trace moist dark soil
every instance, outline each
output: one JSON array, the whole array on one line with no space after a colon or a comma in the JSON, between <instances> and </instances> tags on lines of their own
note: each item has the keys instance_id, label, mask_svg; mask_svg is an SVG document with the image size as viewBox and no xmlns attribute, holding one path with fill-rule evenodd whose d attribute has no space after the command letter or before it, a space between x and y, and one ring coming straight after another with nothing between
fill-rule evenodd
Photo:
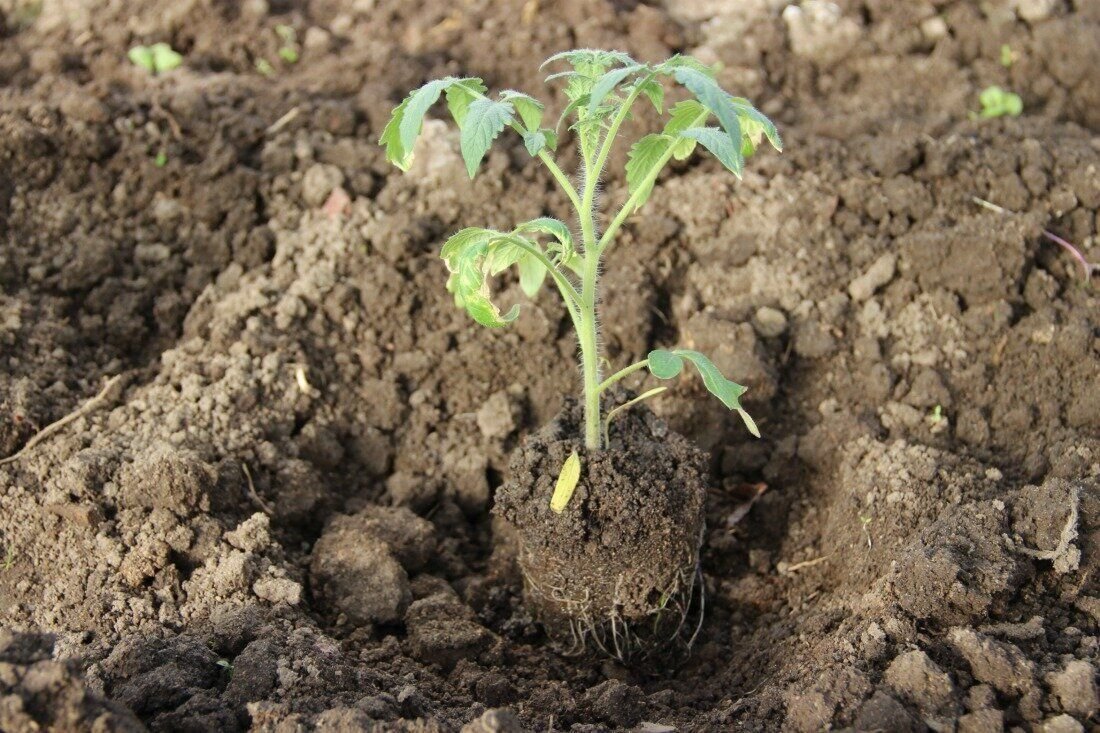
<instances>
[{"instance_id":1,"label":"moist dark soil","mask_svg":"<svg viewBox=\"0 0 1100 733\"><path fill-rule=\"evenodd\" d=\"M524 580L524 598L528 609L570 655L590 647L623 662L639 657L666 656L688 650L697 626L689 617L701 615L703 604L698 555L704 531L708 457L641 405L631 413L618 415L609 428L609 444L598 453L584 450L582 405L570 397L562 412L543 429L523 441L511 457L506 481L495 494L494 512L509 524L501 529L505 538L515 532L517 563ZM581 477L567 506L558 514L548 505L563 464L574 451L581 458ZM625 394L604 400L609 410L631 398Z\"/></svg>"},{"instance_id":2,"label":"moist dark soil","mask_svg":"<svg viewBox=\"0 0 1100 733\"><path fill-rule=\"evenodd\" d=\"M606 730L1080 730L1096 726L1100 615L1100 299L1071 256L1042 237L1045 228L1100 261L1100 5L1089 0L745 2L280 0L232 2L0 0L0 457L14 454L43 428L78 410L118 376L99 403L0 469L0 726L7 730ZM764 437L758 441L690 376L652 405L659 417L709 455L701 568L708 614L685 664L624 667L597 653L564 658L523 601L523 578L491 515L512 450L552 420L579 385L567 312L545 291L506 330L481 330L453 305L438 247L461 226L504 227L545 214L568 218L567 202L514 138L491 151L477 180L467 180L453 126L429 118L411 171L394 171L375 143L393 104L425 79L459 73L545 97L554 115L562 96L544 92L539 62L566 47L617 47L649 62L683 51L717 64L723 87L750 98L781 126L786 151L753 156L740 182L707 158L674 163L614 246L603 283L602 338L615 368L674 344L703 351L740 384ZM154 77L126 60L131 46L164 41L183 54L182 67ZM994 83L1022 96L1020 118L977 119L979 92ZM603 206L625 200L625 147L612 154ZM281 24L295 29L298 62L281 59ZM505 307L524 298L508 279L496 295ZM635 136L655 122L650 110L626 126Z\"/></svg>"}]
</instances>

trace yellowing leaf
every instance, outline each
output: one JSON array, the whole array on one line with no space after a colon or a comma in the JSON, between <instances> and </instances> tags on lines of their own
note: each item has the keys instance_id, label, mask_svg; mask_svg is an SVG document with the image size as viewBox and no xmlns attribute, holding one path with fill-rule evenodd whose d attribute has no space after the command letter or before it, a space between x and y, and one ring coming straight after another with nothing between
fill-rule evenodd
<instances>
[{"instance_id":1,"label":"yellowing leaf","mask_svg":"<svg viewBox=\"0 0 1100 733\"><path fill-rule=\"evenodd\" d=\"M581 462L577 452L573 451L562 466L550 503L551 510L559 514L563 512L571 498L579 481L581 466Z\"/></svg>"}]
</instances>

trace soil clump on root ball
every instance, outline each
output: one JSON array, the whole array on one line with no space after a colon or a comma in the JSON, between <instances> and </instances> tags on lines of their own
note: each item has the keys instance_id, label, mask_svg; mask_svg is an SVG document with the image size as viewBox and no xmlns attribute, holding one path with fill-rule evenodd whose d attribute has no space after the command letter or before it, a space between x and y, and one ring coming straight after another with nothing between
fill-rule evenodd
<instances>
[{"instance_id":1,"label":"soil clump on root ball","mask_svg":"<svg viewBox=\"0 0 1100 733\"><path fill-rule=\"evenodd\" d=\"M644 407L634 407L611 424L609 445L598 453L585 452L582 439L582 408L570 399L560 414L542 430L526 439L511 456L508 481L497 491L494 511L512 524L519 534L518 563L524 577L524 595L527 606L565 653L578 653L592 647L624 662L657 656L671 658L688 651L702 620L703 599L699 563L706 493L706 455ZM582 460L581 478L570 501L559 515L550 508L550 499L562 465L575 449ZM609 402L625 401L617 394Z\"/></svg>"}]
</instances>

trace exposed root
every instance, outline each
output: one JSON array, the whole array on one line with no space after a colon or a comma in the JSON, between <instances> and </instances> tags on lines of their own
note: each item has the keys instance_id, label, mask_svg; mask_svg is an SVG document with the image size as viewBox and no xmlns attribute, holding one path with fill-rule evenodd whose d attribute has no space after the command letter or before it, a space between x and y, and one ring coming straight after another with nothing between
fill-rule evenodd
<instances>
[{"instance_id":1,"label":"exposed root","mask_svg":"<svg viewBox=\"0 0 1100 733\"><path fill-rule=\"evenodd\" d=\"M701 630L705 614L705 587L697 551L695 564L681 569L655 605L646 612L645 618L630 620L623 616L621 603L615 600L609 611L598 611L588 592L582 597L570 597L564 592L565 579L558 574L547 582L537 583L521 562L520 566L528 596L542 602L535 604L551 607L568 631L568 642L558 650L564 656L579 656L591 648L621 663L635 662L656 657L688 656ZM697 547L701 547L703 535L701 530Z\"/></svg>"}]
</instances>

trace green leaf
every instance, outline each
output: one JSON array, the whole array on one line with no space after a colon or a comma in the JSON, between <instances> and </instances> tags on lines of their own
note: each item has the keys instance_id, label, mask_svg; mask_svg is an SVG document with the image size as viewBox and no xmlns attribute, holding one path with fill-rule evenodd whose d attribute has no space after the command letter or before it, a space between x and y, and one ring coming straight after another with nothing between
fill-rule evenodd
<instances>
[{"instance_id":1,"label":"green leaf","mask_svg":"<svg viewBox=\"0 0 1100 733\"><path fill-rule=\"evenodd\" d=\"M155 65L151 49L145 46L135 46L128 50L128 59L135 65L145 70L150 73L155 73Z\"/></svg>"},{"instance_id":2,"label":"green leaf","mask_svg":"<svg viewBox=\"0 0 1100 733\"><path fill-rule=\"evenodd\" d=\"M614 64L627 65L635 63L629 55L623 52L598 49L574 49L560 52L552 55L540 65L540 69L559 60L565 60L575 67L579 65L600 65L606 68Z\"/></svg>"},{"instance_id":3,"label":"green leaf","mask_svg":"<svg viewBox=\"0 0 1100 733\"><path fill-rule=\"evenodd\" d=\"M528 232L548 234L555 237L562 245L572 246L572 235L567 225L563 222L557 219L550 217L540 217L521 224L513 230L516 233L526 233Z\"/></svg>"},{"instance_id":4,"label":"green leaf","mask_svg":"<svg viewBox=\"0 0 1100 733\"><path fill-rule=\"evenodd\" d=\"M530 156L535 157L546 145L546 135L542 130L535 132L523 132L523 142Z\"/></svg>"},{"instance_id":5,"label":"green leaf","mask_svg":"<svg viewBox=\"0 0 1100 733\"><path fill-rule=\"evenodd\" d=\"M749 431L756 437L760 437L759 430L751 416L740 405L740 397L746 392L746 388L725 378L714 364L704 355L696 351L684 349L668 350L659 349L650 352L647 359L650 372L659 379L672 379L681 373L684 360L690 361L700 375L708 391L722 402L728 409L737 411Z\"/></svg>"},{"instance_id":6,"label":"green leaf","mask_svg":"<svg viewBox=\"0 0 1100 733\"><path fill-rule=\"evenodd\" d=\"M474 177L478 167L492 143L511 119L513 110L512 106L509 102L491 100L483 97L470 104L460 140L461 151L470 177Z\"/></svg>"},{"instance_id":7,"label":"green leaf","mask_svg":"<svg viewBox=\"0 0 1100 733\"><path fill-rule=\"evenodd\" d=\"M640 139L633 145L628 153L628 160L626 164L626 177L629 193L633 196L636 192L641 191L635 210L645 203L651 193L655 179L651 174L653 169L668 150L671 143L670 137L660 134L649 134Z\"/></svg>"},{"instance_id":8,"label":"green leaf","mask_svg":"<svg viewBox=\"0 0 1100 733\"><path fill-rule=\"evenodd\" d=\"M174 69L178 67L182 64L183 59L182 55L175 51L166 43L155 43L151 48L155 72L160 73Z\"/></svg>"},{"instance_id":9,"label":"green leaf","mask_svg":"<svg viewBox=\"0 0 1100 733\"><path fill-rule=\"evenodd\" d=\"M528 252L519 260L517 264L519 272L521 290L530 298L534 298L542 286L547 274L546 266Z\"/></svg>"},{"instance_id":10,"label":"green leaf","mask_svg":"<svg viewBox=\"0 0 1100 733\"><path fill-rule=\"evenodd\" d=\"M658 72L666 75L672 74L678 69L687 68L714 79L715 73L713 68L688 55L675 54L655 68Z\"/></svg>"},{"instance_id":11,"label":"green leaf","mask_svg":"<svg viewBox=\"0 0 1100 733\"><path fill-rule=\"evenodd\" d=\"M728 169L736 175L740 176L741 171L737 166L742 159L738 154L738 150L728 136L721 129L710 127L697 127L684 130L679 135L698 141Z\"/></svg>"},{"instance_id":12,"label":"green leaf","mask_svg":"<svg viewBox=\"0 0 1100 733\"><path fill-rule=\"evenodd\" d=\"M552 511L559 514L563 512L568 504L574 492L579 481L581 469L581 463L578 453L574 450L564 463L558 477L550 503L550 507Z\"/></svg>"},{"instance_id":13,"label":"green leaf","mask_svg":"<svg viewBox=\"0 0 1100 733\"><path fill-rule=\"evenodd\" d=\"M494 260L508 257L510 252L519 249L507 241L507 235L493 230L471 227L460 231L447 240L440 252L451 274L447 284L448 289L455 295L456 303L465 309L478 323L490 327L501 327L515 320L520 309L516 305L503 316L491 300L488 279Z\"/></svg>"},{"instance_id":14,"label":"green leaf","mask_svg":"<svg viewBox=\"0 0 1100 733\"><path fill-rule=\"evenodd\" d=\"M130 61L141 68L152 74L162 73L179 67L182 63L183 59L182 55L175 51L166 43L161 42L148 46L135 46L130 49L127 54Z\"/></svg>"},{"instance_id":15,"label":"green leaf","mask_svg":"<svg viewBox=\"0 0 1100 733\"><path fill-rule=\"evenodd\" d=\"M528 131L537 131L542 121L544 106L541 102L523 93L511 90L507 90L499 94L500 100L511 103Z\"/></svg>"},{"instance_id":16,"label":"green leaf","mask_svg":"<svg viewBox=\"0 0 1100 733\"><path fill-rule=\"evenodd\" d=\"M683 360L673 352L659 349L650 352L647 357L648 367L651 373L656 377L660 379L670 379L679 375L682 370L683 364Z\"/></svg>"},{"instance_id":17,"label":"green leaf","mask_svg":"<svg viewBox=\"0 0 1100 733\"><path fill-rule=\"evenodd\" d=\"M664 129L664 134L674 139L673 143L673 157L678 160L685 160L693 153L697 141L689 137L683 137L679 134L687 129L703 124L710 113L696 100L686 100L675 104L670 113L670 118Z\"/></svg>"},{"instance_id":18,"label":"green leaf","mask_svg":"<svg viewBox=\"0 0 1100 733\"><path fill-rule=\"evenodd\" d=\"M740 171L743 167L740 150L742 142L741 128L737 112L731 97L718 86L714 79L696 69L685 66L675 69L673 73L674 78L694 95L702 105L715 115L721 126L725 130L734 146L737 160L736 170Z\"/></svg>"},{"instance_id":19,"label":"green leaf","mask_svg":"<svg viewBox=\"0 0 1100 733\"><path fill-rule=\"evenodd\" d=\"M640 87L641 94L648 99L659 114L663 112L664 96L664 87L655 79L650 78L642 83Z\"/></svg>"},{"instance_id":20,"label":"green leaf","mask_svg":"<svg viewBox=\"0 0 1100 733\"><path fill-rule=\"evenodd\" d=\"M451 84L446 89L446 97L449 110L457 125L462 129L466 118L468 109L471 103L488 90L480 78L470 77Z\"/></svg>"},{"instance_id":21,"label":"green leaf","mask_svg":"<svg viewBox=\"0 0 1100 733\"><path fill-rule=\"evenodd\" d=\"M401 143L400 134L400 128L409 100L407 97L392 111L390 119L383 130L378 143L384 146L387 160L402 171L407 171L411 165L413 156L411 150L406 150Z\"/></svg>"},{"instance_id":22,"label":"green leaf","mask_svg":"<svg viewBox=\"0 0 1100 733\"><path fill-rule=\"evenodd\" d=\"M404 115L399 124L401 147L406 151L412 151L416 139L422 128L423 119L427 111L438 99L443 90L451 84L454 79L449 77L444 79L432 80L414 91L406 98Z\"/></svg>"},{"instance_id":23,"label":"green leaf","mask_svg":"<svg viewBox=\"0 0 1100 733\"><path fill-rule=\"evenodd\" d=\"M616 68L606 72L596 80L589 94L588 113L594 115L607 95L613 90L627 77L645 68L645 65L634 64L634 65Z\"/></svg>"},{"instance_id":24,"label":"green leaf","mask_svg":"<svg viewBox=\"0 0 1100 733\"><path fill-rule=\"evenodd\" d=\"M783 144L777 129L771 120L757 110L748 100L735 96L731 100L741 122L743 137L750 142L753 152L759 146L762 135L766 136L772 146L778 151L783 151Z\"/></svg>"}]
</instances>

